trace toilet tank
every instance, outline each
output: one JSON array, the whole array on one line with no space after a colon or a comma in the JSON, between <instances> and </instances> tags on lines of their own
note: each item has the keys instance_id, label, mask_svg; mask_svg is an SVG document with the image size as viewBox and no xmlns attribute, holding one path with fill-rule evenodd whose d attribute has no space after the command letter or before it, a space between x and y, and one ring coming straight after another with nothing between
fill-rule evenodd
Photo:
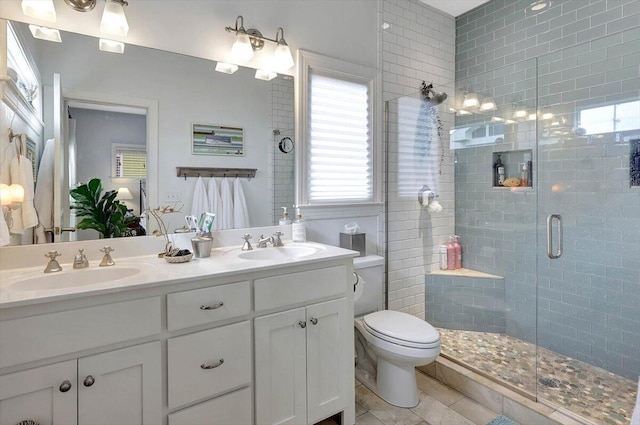
<instances>
[{"instance_id":1,"label":"toilet tank","mask_svg":"<svg viewBox=\"0 0 640 425\"><path fill-rule=\"evenodd\" d=\"M361 316L384 308L384 257L374 255L370 256L358 257L353 259L354 266L354 270L359 276L360 281L358 285L363 285L363 292L359 299L354 301L354 311L355 317Z\"/></svg>"}]
</instances>

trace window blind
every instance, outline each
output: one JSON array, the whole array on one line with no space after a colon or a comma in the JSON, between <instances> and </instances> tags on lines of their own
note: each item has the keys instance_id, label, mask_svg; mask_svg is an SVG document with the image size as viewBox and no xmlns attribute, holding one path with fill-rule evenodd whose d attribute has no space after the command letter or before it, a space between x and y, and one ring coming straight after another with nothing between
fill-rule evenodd
<instances>
[{"instance_id":1,"label":"window blind","mask_svg":"<svg viewBox=\"0 0 640 425\"><path fill-rule=\"evenodd\" d=\"M115 177L132 178L146 178L146 150L140 150L116 148L116 164Z\"/></svg>"},{"instance_id":2,"label":"window blind","mask_svg":"<svg viewBox=\"0 0 640 425\"><path fill-rule=\"evenodd\" d=\"M307 190L309 201L318 203L335 201L340 202L353 201L360 202L373 201L372 142L370 125L371 111L369 88L367 84L349 81L318 74L310 73L309 90L309 142Z\"/></svg>"}]
</instances>

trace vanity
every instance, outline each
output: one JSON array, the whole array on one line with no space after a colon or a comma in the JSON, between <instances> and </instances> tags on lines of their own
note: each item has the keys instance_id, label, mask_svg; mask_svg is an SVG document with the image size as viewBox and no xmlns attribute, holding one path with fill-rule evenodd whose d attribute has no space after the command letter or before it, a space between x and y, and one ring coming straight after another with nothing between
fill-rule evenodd
<instances>
[{"instance_id":1,"label":"vanity","mask_svg":"<svg viewBox=\"0 0 640 425\"><path fill-rule=\"evenodd\" d=\"M42 266L0 271L0 425L32 420L39 424L227 424L313 424L341 412L343 424L354 424L353 315L352 257L358 253L317 243L286 243L283 249L271 247L242 252L239 246L215 248L209 258L195 259L185 264L169 264L150 252L136 257L118 258L118 250L113 254L116 265L102 268L95 259L87 269L74 270L62 261L63 271L45 275Z\"/></svg>"}]
</instances>

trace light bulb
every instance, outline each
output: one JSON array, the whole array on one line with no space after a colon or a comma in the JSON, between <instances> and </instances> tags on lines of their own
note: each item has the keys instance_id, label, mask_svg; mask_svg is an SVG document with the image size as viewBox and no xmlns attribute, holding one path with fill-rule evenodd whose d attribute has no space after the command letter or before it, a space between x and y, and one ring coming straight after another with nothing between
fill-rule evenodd
<instances>
[{"instance_id":1,"label":"light bulb","mask_svg":"<svg viewBox=\"0 0 640 425\"><path fill-rule=\"evenodd\" d=\"M249 35L245 32L238 32L234 43L232 47L231 51L233 55L237 60L246 62L252 58L254 54L251 44Z\"/></svg>"},{"instance_id":2,"label":"light bulb","mask_svg":"<svg viewBox=\"0 0 640 425\"><path fill-rule=\"evenodd\" d=\"M294 61L289 47L286 43L279 43L276 48L274 53L273 60L274 64L272 65L274 70L283 72L289 69L294 65Z\"/></svg>"},{"instance_id":3,"label":"light bulb","mask_svg":"<svg viewBox=\"0 0 640 425\"><path fill-rule=\"evenodd\" d=\"M124 37L128 34L129 26L124 11L124 7L120 2L112 0L106 0L105 6L101 21L100 30L101 32L118 36Z\"/></svg>"}]
</instances>

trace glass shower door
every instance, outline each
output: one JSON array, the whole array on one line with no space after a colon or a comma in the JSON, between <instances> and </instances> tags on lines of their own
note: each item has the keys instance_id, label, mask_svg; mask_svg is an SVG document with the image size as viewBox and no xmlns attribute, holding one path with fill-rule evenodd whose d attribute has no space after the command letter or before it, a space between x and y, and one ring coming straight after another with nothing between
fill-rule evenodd
<instances>
[{"instance_id":1,"label":"glass shower door","mask_svg":"<svg viewBox=\"0 0 640 425\"><path fill-rule=\"evenodd\" d=\"M539 84L537 181L539 197L538 210L538 310L539 377L538 398L567 409L598 423L629 423L640 369L640 183L638 179L640 164L640 72L638 55L626 52L605 40L596 41L543 56L538 59ZM621 32L607 37L625 39ZM602 44L614 47L601 49Z\"/></svg>"}]
</instances>

